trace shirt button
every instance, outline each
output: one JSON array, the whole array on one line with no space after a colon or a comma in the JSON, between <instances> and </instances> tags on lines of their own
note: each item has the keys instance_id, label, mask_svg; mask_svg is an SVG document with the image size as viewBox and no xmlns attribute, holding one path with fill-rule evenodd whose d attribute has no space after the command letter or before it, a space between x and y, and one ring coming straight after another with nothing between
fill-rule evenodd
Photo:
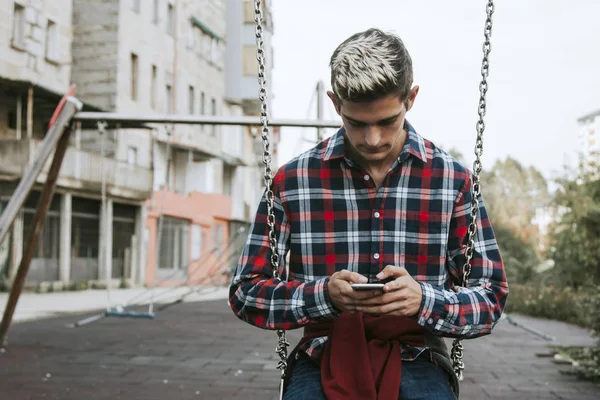
<instances>
[{"instance_id":1,"label":"shirt button","mask_svg":"<svg viewBox=\"0 0 600 400\"><path fill-rule=\"evenodd\" d=\"M379 253L375 253L374 256L375 259L379 259L380 258L380 254Z\"/></svg>"},{"instance_id":2,"label":"shirt button","mask_svg":"<svg viewBox=\"0 0 600 400\"><path fill-rule=\"evenodd\" d=\"M433 324L433 322L434 322L432 318L429 318L427 322L429 324Z\"/></svg>"},{"instance_id":3,"label":"shirt button","mask_svg":"<svg viewBox=\"0 0 600 400\"><path fill-rule=\"evenodd\" d=\"M370 177L369 175L364 175L364 180L367 181L371 178Z\"/></svg>"},{"instance_id":4,"label":"shirt button","mask_svg":"<svg viewBox=\"0 0 600 400\"><path fill-rule=\"evenodd\" d=\"M375 212L374 215L375 218L379 218L380 217L380 213L379 212Z\"/></svg>"}]
</instances>

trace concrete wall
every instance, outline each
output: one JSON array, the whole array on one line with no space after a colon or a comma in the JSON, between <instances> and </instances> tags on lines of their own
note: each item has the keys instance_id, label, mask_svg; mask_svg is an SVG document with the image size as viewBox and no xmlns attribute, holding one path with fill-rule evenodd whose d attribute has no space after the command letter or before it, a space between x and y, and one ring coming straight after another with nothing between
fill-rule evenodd
<instances>
[{"instance_id":1,"label":"concrete wall","mask_svg":"<svg viewBox=\"0 0 600 400\"><path fill-rule=\"evenodd\" d=\"M228 39L226 57L226 95L229 101L246 104L247 112L253 114L257 112L259 88L257 78L258 67L255 54L256 50L255 25L253 18L253 2L247 2L235 0L227 0L227 7ZM270 2L266 2L268 7L263 8L263 39L267 65L267 98L272 99L272 88L270 76L273 65L272 46L271 42L272 32L272 22L269 12ZM251 18L246 18L246 8L248 6ZM247 48L249 52L248 56L243 56ZM246 72L252 70L252 75Z\"/></svg>"},{"instance_id":2,"label":"concrete wall","mask_svg":"<svg viewBox=\"0 0 600 400\"><path fill-rule=\"evenodd\" d=\"M0 0L0 77L12 80L30 81L56 93L62 94L69 86L71 55L72 28L71 19L73 0L55 0L51 1L35 0ZM12 43L12 36L14 21L14 3L24 6L24 42L20 45ZM55 58L47 58L46 49L47 41L46 31L49 19L56 23L58 31L58 52Z\"/></svg>"},{"instance_id":3,"label":"concrete wall","mask_svg":"<svg viewBox=\"0 0 600 400\"><path fill-rule=\"evenodd\" d=\"M72 80L77 86L77 96L83 101L103 110L114 111L116 106L117 83L116 79L118 58L118 42L119 0L73 0L73 22L74 28L73 51L73 63Z\"/></svg>"}]
</instances>

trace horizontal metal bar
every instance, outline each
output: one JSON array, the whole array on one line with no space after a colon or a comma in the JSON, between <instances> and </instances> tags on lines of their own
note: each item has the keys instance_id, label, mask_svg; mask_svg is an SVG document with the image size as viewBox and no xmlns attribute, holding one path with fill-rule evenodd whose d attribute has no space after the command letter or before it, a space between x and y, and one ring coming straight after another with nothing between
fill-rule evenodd
<instances>
[{"instance_id":1,"label":"horizontal metal bar","mask_svg":"<svg viewBox=\"0 0 600 400\"><path fill-rule=\"evenodd\" d=\"M259 126L261 125L260 117L256 116L244 116L240 117L232 116L181 115L166 114L164 115L138 115L121 113L101 112L78 112L74 117L74 121L91 122L101 121L126 124L149 124L153 123L162 124L188 124L211 125ZM305 120L283 119L274 119L268 121L270 126L285 127L303 127L326 128L340 128L342 124L341 121L325 120Z\"/></svg>"}]
</instances>

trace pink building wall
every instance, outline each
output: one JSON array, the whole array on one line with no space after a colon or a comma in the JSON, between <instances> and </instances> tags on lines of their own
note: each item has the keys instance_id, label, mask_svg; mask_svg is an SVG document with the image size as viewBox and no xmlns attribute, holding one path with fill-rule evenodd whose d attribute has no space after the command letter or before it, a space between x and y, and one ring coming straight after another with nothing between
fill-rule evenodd
<instances>
[{"instance_id":1,"label":"pink building wall","mask_svg":"<svg viewBox=\"0 0 600 400\"><path fill-rule=\"evenodd\" d=\"M146 203L148 209L146 224L149 234L145 284L149 287L153 286L156 274L154 269L156 254L158 219L164 196L164 207L162 211L164 216L189 220L191 233L191 225L199 225L201 229L202 246L200 260L195 261L192 259L193 235L189 235L190 244L188 244L190 264L188 268L188 273L191 285L224 283L220 273L228 266L226 262L218 260L217 256L207 257L208 253L214 247L212 231L214 225L221 224L223 231L223 244L228 243L230 235L229 228L229 222L232 218L232 200L230 196L219 194L208 194L196 192L192 192L186 195L170 192L154 192L154 201L150 200ZM160 286L174 286L182 283L184 281L167 281Z\"/></svg>"}]
</instances>

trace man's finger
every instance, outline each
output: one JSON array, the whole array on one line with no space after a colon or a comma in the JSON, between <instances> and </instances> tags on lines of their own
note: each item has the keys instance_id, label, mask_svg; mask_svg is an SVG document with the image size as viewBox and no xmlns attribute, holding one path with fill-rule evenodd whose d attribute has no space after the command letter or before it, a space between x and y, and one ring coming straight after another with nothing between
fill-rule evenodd
<instances>
[{"instance_id":1,"label":"man's finger","mask_svg":"<svg viewBox=\"0 0 600 400\"><path fill-rule=\"evenodd\" d=\"M357 273L346 270L341 270L338 274L337 278L352 283L366 283L368 282L368 278Z\"/></svg>"},{"instance_id":2,"label":"man's finger","mask_svg":"<svg viewBox=\"0 0 600 400\"><path fill-rule=\"evenodd\" d=\"M390 277L395 277L397 278L402 276L409 275L408 271L403 267L395 266L391 265L387 265L376 277L380 280L383 280Z\"/></svg>"},{"instance_id":3,"label":"man's finger","mask_svg":"<svg viewBox=\"0 0 600 400\"><path fill-rule=\"evenodd\" d=\"M383 287L384 292L388 292L400 290L405 288L408 287L409 281L406 276L402 276L394 280L385 284L384 289Z\"/></svg>"},{"instance_id":4,"label":"man's finger","mask_svg":"<svg viewBox=\"0 0 600 400\"><path fill-rule=\"evenodd\" d=\"M372 306L388 304L393 303L402 302L408 299L408 293L403 290L397 290L388 293L384 293L379 295L375 297L362 300L361 305Z\"/></svg>"},{"instance_id":5,"label":"man's finger","mask_svg":"<svg viewBox=\"0 0 600 400\"><path fill-rule=\"evenodd\" d=\"M361 291L357 291L353 289L351 289L353 293L352 294L351 296L356 300L363 301L369 299L375 298L380 296L384 293L380 290Z\"/></svg>"}]
</instances>

